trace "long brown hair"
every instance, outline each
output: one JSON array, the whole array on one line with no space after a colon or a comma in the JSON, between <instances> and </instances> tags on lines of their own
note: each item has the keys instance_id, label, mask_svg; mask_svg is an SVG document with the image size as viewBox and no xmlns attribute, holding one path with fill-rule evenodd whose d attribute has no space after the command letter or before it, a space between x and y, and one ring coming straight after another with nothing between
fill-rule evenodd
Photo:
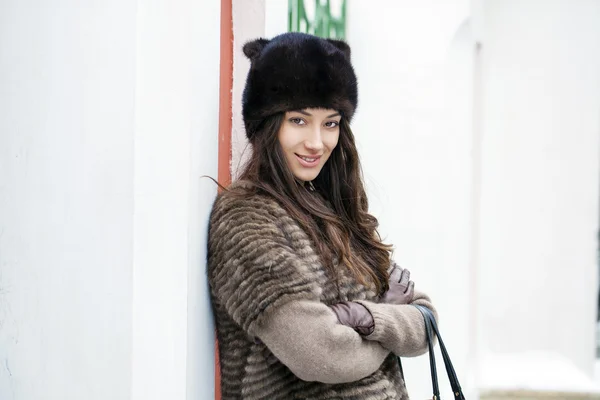
<instances>
[{"instance_id":1,"label":"long brown hair","mask_svg":"<svg viewBox=\"0 0 600 400\"><path fill-rule=\"evenodd\" d=\"M374 284L377 292L381 294L388 289L388 271L392 246L383 244L377 230L378 220L368 212L368 201L364 188L360 163L353 134L347 121L341 117L339 141L320 173L312 182L317 192L329 203L330 207L303 187L296 179L287 165L284 154L278 139L278 133L284 118L284 113L278 113L262 121L258 133L252 138L252 154L239 178L252 182L256 190L267 194L276 199L305 230L315 245L317 252L334 277L338 276L334 268L334 256L340 265L345 265L360 283L365 285Z\"/></svg>"}]
</instances>

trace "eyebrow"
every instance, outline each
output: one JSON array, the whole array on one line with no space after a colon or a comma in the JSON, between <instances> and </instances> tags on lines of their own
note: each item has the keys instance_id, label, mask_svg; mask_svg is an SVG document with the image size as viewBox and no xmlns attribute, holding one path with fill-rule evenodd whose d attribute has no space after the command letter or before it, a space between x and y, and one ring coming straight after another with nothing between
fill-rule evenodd
<instances>
[{"instance_id":1,"label":"eyebrow","mask_svg":"<svg viewBox=\"0 0 600 400\"><path fill-rule=\"evenodd\" d=\"M311 116L313 115L309 113L302 110L292 110L293 112L297 112L307 116ZM336 116L340 116L340 113L335 113L326 117L327 118L331 118Z\"/></svg>"}]
</instances>

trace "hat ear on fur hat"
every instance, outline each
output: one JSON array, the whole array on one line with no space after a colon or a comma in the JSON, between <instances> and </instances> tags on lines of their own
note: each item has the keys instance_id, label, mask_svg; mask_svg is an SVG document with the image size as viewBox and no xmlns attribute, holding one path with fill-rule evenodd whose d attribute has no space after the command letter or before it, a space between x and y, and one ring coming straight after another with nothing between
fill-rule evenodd
<instances>
[{"instance_id":1,"label":"hat ear on fur hat","mask_svg":"<svg viewBox=\"0 0 600 400\"><path fill-rule=\"evenodd\" d=\"M251 61L253 61L259 57L261 53L264 48L270 41L266 39L261 38L248 42L243 46L243 51L247 58Z\"/></svg>"},{"instance_id":2,"label":"hat ear on fur hat","mask_svg":"<svg viewBox=\"0 0 600 400\"><path fill-rule=\"evenodd\" d=\"M337 48L337 49L342 51L348 59L349 61L351 58L351 50L348 44L345 42L341 40L330 39L326 39L326 40Z\"/></svg>"}]
</instances>

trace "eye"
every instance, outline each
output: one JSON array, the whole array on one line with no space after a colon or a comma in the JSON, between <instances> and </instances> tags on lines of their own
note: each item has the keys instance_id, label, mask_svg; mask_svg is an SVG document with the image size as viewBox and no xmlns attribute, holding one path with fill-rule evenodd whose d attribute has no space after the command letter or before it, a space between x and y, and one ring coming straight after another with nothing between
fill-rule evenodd
<instances>
[{"instance_id":1,"label":"eye","mask_svg":"<svg viewBox=\"0 0 600 400\"><path fill-rule=\"evenodd\" d=\"M304 119L297 117L293 117L288 120L294 124L299 125L306 125L306 121L305 123Z\"/></svg>"},{"instance_id":2,"label":"eye","mask_svg":"<svg viewBox=\"0 0 600 400\"><path fill-rule=\"evenodd\" d=\"M325 123L325 126L328 128L335 128L339 126L339 122L337 121L329 121Z\"/></svg>"}]
</instances>

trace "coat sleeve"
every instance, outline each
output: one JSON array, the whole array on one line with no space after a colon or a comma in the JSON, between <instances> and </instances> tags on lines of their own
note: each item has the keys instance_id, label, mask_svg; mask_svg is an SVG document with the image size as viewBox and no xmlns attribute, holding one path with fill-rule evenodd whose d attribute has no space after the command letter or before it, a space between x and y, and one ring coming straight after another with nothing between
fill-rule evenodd
<instances>
[{"instance_id":1,"label":"coat sleeve","mask_svg":"<svg viewBox=\"0 0 600 400\"><path fill-rule=\"evenodd\" d=\"M437 321L437 313L431 302L430 298L422 292L415 291L412 304L402 305L375 303L367 301L356 301L365 306L370 311L374 318L375 326L373 333L365 338L368 340L377 341L395 354L402 357L413 357L421 355L428 351L428 347L426 337L424 318L420 311L412 305L421 305L431 309Z\"/></svg>"},{"instance_id":2,"label":"coat sleeve","mask_svg":"<svg viewBox=\"0 0 600 400\"><path fill-rule=\"evenodd\" d=\"M320 301L321 287L324 273L307 237L281 208L265 199L253 198L242 200L223 197L215 202L209 228L208 275L212 299L216 305L215 309L224 310L249 336L259 338L280 361L302 380L335 383L355 381L374 373L390 353L380 343L364 339L351 328L339 324L333 311Z\"/></svg>"}]
</instances>

